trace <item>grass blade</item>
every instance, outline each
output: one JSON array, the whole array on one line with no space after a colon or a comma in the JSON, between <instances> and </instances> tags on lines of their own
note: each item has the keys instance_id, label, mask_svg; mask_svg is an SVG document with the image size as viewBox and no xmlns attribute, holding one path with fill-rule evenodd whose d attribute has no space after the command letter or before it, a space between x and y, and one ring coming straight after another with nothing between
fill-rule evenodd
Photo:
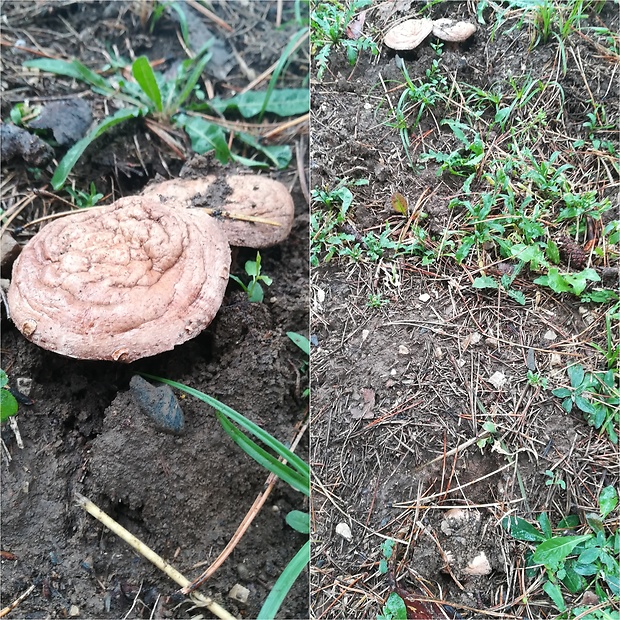
<instances>
[{"instance_id":1,"label":"grass blade","mask_svg":"<svg viewBox=\"0 0 620 620\"><path fill-rule=\"evenodd\" d=\"M310 560L310 541L307 541L287 565L274 585L263 605L258 615L259 620L272 620L275 616L284 599L295 581Z\"/></svg>"},{"instance_id":2,"label":"grass blade","mask_svg":"<svg viewBox=\"0 0 620 620\"><path fill-rule=\"evenodd\" d=\"M153 104L158 112L162 112L163 108L162 103L161 93L152 68L146 56L139 56L134 62L132 66L132 73L142 90Z\"/></svg>"},{"instance_id":3,"label":"grass blade","mask_svg":"<svg viewBox=\"0 0 620 620\"><path fill-rule=\"evenodd\" d=\"M218 411L262 441L266 445L288 461L289 464L301 474L308 477L310 476L309 466L297 455L291 451L283 444L269 434L260 427L243 416L230 407L210 396L200 391L177 382L155 376L145 373L140 373L142 376L167 384L195 397L204 402Z\"/></svg>"},{"instance_id":4,"label":"grass blade","mask_svg":"<svg viewBox=\"0 0 620 620\"><path fill-rule=\"evenodd\" d=\"M178 97L173 102L170 109L171 113L177 112L179 109L187 99L193 90L205 67L212 57L211 53L206 53L211 44L211 40L204 45L201 51L202 57L198 56L196 58L195 65Z\"/></svg>"},{"instance_id":5,"label":"grass blade","mask_svg":"<svg viewBox=\"0 0 620 620\"><path fill-rule=\"evenodd\" d=\"M282 71L289 61L289 58L305 38L309 36L309 28L303 28L296 33L283 51L271 77L266 93L265 98L259 115L259 119L261 121L269 102L269 100Z\"/></svg>"},{"instance_id":6,"label":"grass blade","mask_svg":"<svg viewBox=\"0 0 620 620\"><path fill-rule=\"evenodd\" d=\"M74 60L70 62L62 60L41 58L23 62L23 66L33 68L37 68L42 71L74 78L96 87L109 94L114 93L114 90L105 79L78 61Z\"/></svg>"},{"instance_id":7,"label":"grass blade","mask_svg":"<svg viewBox=\"0 0 620 620\"><path fill-rule=\"evenodd\" d=\"M61 189L73 167L87 147L98 137L116 125L126 120L139 116L144 111L139 108L128 108L119 110L111 116L106 118L94 128L83 138L73 145L67 152L59 164L52 178L51 183L55 190Z\"/></svg>"},{"instance_id":8,"label":"grass blade","mask_svg":"<svg viewBox=\"0 0 620 620\"><path fill-rule=\"evenodd\" d=\"M271 455L249 438L232 424L224 415L216 411L216 416L222 425L225 431L238 446L249 456L254 459L257 463L289 484L295 489L306 495L309 495L309 480Z\"/></svg>"}]
</instances>

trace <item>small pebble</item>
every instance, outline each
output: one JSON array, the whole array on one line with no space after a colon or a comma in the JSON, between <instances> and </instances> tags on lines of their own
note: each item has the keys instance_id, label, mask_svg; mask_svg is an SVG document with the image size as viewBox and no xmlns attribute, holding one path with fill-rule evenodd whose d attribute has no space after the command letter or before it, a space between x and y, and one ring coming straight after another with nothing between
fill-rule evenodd
<instances>
[{"instance_id":1,"label":"small pebble","mask_svg":"<svg viewBox=\"0 0 620 620\"><path fill-rule=\"evenodd\" d=\"M76 605L71 605L69 611L69 617L79 617L80 615L80 610L78 606Z\"/></svg>"},{"instance_id":2,"label":"small pebble","mask_svg":"<svg viewBox=\"0 0 620 620\"><path fill-rule=\"evenodd\" d=\"M398 349L398 353L401 355L408 355L410 352L408 348L404 345L399 345Z\"/></svg>"},{"instance_id":3,"label":"small pebble","mask_svg":"<svg viewBox=\"0 0 620 620\"><path fill-rule=\"evenodd\" d=\"M506 376L502 372L496 371L488 380L496 389L500 389L506 384L507 380Z\"/></svg>"},{"instance_id":4,"label":"small pebble","mask_svg":"<svg viewBox=\"0 0 620 620\"><path fill-rule=\"evenodd\" d=\"M337 534L349 542L353 541L352 540L352 533L350 528L348 524L344 522L337 524L335 530Z\"/></svg>"},{"instance_id":5,"label":"small pebble","mask_svg":"<svg viewBox=\"0 0 620 620\"><path fill-rule=\"evenodd\" d=\"M235 584L231 589L228 595L228 597L238 602L243 604L247 603L250 594L250 590L239 584Z\"/></svg>"}]
</instances>

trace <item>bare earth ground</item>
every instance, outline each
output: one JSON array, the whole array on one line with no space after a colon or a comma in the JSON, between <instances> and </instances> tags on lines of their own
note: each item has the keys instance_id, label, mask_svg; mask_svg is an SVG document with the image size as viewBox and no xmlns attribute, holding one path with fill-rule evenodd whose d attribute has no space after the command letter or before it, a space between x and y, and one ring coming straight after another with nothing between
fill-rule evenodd
<instances>
[{"instance_id":1,"label":"bare earth ground","mask_svg":"<svg viewBox=\"0 0 620 620\"><path fill-rule=\"evenodd\" d=\"M419 257L395 259L387 252L377 261L336 258L324 263L324 251L318 268L312 271L312 377L311 464L313 471L313 533L311 589L313 618L375 618L392 588L386 576L379 574L380 546L386 538L398 539L396 571L402 589L449 603L462 617L547 618L557 613L537 581L526 578L524 568L525 545L510 538L498 523L508 513L532 520L545 509L554 523L570 513L597 512L596 498L603 485L618 485L618 447L587 424L579 412L566 413L549 390L566 382L566 366L578 360L590 369L602 368L602 360L586 342L604 343L603 309L536 286L524 272L514 283L527 295L524 307L497 291L475 291L468 269L446 260L422 265ZM345 227L333 232L380 233L390 221L394 239L406 233L401 217L392 208L389 197L398 191L428 215L422 226L430 235L427 247L434 247L453 217L446 205L460 190L462 179L438 175L435 163L411 170L397 131L386 124L393 120L386 92L395 106L405 82L392 54L383 47L377 58L364 51L353 69L340 50L333 51L323 80L312 84L312 186L333 191L341 180L369 179L368 185L350 186L354 199ZM579 68L571 61L566 76L559 74L555 48L546 44L529 51L528 27L507 32L512 20L491 39L489 26L480 26L473 42L465 48L444 47L440 63L459 102L453 76L486 90L493 81L528 74L543 81L557 76L567 99L555 134L542 128L534 148L541 161L555 150L562 151L559 162L575 165L588 187L616 199L618 178L584 172L590 164L559 136L585 137L582 126L589 97ZM591 47L573 34L570 44L586 62L585 70L594 99L604 101L616 124L618 119L617 79L609 85L612 64L595 55ZM447 113L442 103L411 132L411 158L429 150L452 152L455 138L437 124ZM378 3L367 12L364 32L379 42L388 25L422 7L423 3ZM412 80L423 78L436 54L426 43L404 60ZM444 2L425 12L425 16L476 19L474 3ZM467 576L462 569L483 550L493 570L485 576ZM548 390L527 383L528 355L534 354L538 372L549 380ZM493 421L499 432L482 450L476 444L487 421ZM443 521L447 509L468 507L468 517L456 526ZM599 20L617 32L617 13L609 2ZM316 199L311 210L319 228L328 209ZM545 484L549 468L560 474L567 488ZM495 387L488 379L498 370L508 379L502 388ZM510 136L486 135L485 142L509 142ZM389 303L377 308L368 306L372 294ZM351 539L336 533L343 523L350 527ZM558 110L550 103L549 118Z\"/></svg>"},{"instance_id":2,"label":"bare earth ground","mask_svg":"<svg viewBox=\"0 0 620 620\"><path fill-rule=\"evenodd\" d=\"M128 390L130 379L138 370L172 379L206 392L241 412L285 443L290 443L303 424L307 406L303 353L285 336L288 330L308 335L308 208L293 161L288 169L272 175L292 190L296 207L295 225L287 242L262 252L263 272L274 279L263 304L251 304L232 280L219 315L203 334L172 351L128 365L66 359L28 343L2 314L2 365L13 384L19 379L31 379L33 406L22 406L17 419L23 445L21 449L8 425L2 431L2 567L1 606L8 605L33 584L35 589L10 615L15 618L86 618L213 617L206 609L191 611L173 582L74 504L74 492L83 493L190 579L196 578L226 545L264 485L268 473L239 450L223 432L208 407L190 397L181 400L186 422L182 437L159 432L136 406ZM75 57L97 71L114 45L124 56L145 54L152 60L164 58L169 67L185 57L177 36L178 24L168 16L162 17L151 35L130 2L58 2L2 3L2 41L65 59ZM283 521L290 509L308 510L303 496L280 482L233 554L201 590L239 617L255 617L279 574L305 541ZM228 96L275 63L295 30L292 3L284 3L283 27L276 29L276 2L256 4L214 3L213 9L232 29L231 33L192 12L189 30L204 41L206 27L223 42L225 65L208 65L205 74L216 94ZM86 189L92 180L110 203L118 196L136 193L157 174L167 178L178 176L183 162L138 122L122 126L88 150L73 172L77 188ZM103 99L75 81L57 76L25 77L20 63L37 55L16 48L2 47L2 118L6 119L12 106L27 99L32 103L79 93L91 105L96 119L103 116ZM27 196L33 201L11 224L19 241L25 243L38 227L22 228L37 217L68 208L50 194L34 194L35 190L50 191L49 181L53 166L38 172L19 159L2 168L2 199L5 210ZM308 578L304 572L288 596L277 617L298 618L308 616ZM303 52L290 64L286 86L300 88L308 68ZM230 272L244 278L244 261L255 258L255 251L239 249ZM226 596L236 582L251 590L248 603L242 606ZM211 169L208 158L194 158L191 171ZM302 159L305 136L297 136L300 155ZM305 438L298 449L303 457L308 452ZM295 153L295 135L287 138Z\"/></svg>"}]
</instances>

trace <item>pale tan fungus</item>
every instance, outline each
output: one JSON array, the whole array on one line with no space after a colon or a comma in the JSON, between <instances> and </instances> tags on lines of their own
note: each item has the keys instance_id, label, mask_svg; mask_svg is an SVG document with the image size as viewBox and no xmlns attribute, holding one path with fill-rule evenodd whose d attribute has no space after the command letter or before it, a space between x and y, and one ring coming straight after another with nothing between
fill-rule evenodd
<instances>
[{"instance_id":1,"label":"pale tan fungus","mask_svg":"<svg viewBox=\"0 0 620 620\"><path fill-rule=\"evenodd\" d=\"M413 19L405 21L391 28L385 35L384 40L384 44L391 49L398 51L404 51L411 50L417 47L430 35L433 30L433 24L432 20L424 18L425 19Z\"/></svg>"},{"instance_id":2,"label":"pale tan fungus","mask_svg":"<svg viewBox=\"0 0 620 620\"><path fill-rule=\"evenodd\" d=\"M200 210L170 209L152 197L126 197L103 209L88 210L49 223L25 246L15 263L8 298L12 319L25 337L41 347L74 358L129 362L165 351L194 337L210 323L220 307L229 278L230 248L226 238L215 221Z\"/></svg>"},{"instance_id":3,"label":"pale tan fungus","mask_svg":"<svg viewBox=\"0 0 620 620\"><path fill-rule=\"evenodd\" d=\"M477 30L476 25L468 22L458 21L447 18L443 18L434 21L432 25L432 34L439 39L449 42L462 42L470 38Z\"/></svg>"},{"instance_id":4,"label":"pale tan fungus","mask_svg":"<svg viewBox=\"0 0 620 620\"><path fill-rule=\"evenodd\" d=\"M188 208L207 208L227 236L230 245L256 248L258 249L272 246L286 239L290 233L294 218L294 205L291 195L282 183L259 175L230 175L221 179L211 176L195 180L189 179L175 179L148 186L142 193L146 196L155 196L166 206L182 205ZM250 220L237 219L246 217Z\"/></svg>"}]
</instances>

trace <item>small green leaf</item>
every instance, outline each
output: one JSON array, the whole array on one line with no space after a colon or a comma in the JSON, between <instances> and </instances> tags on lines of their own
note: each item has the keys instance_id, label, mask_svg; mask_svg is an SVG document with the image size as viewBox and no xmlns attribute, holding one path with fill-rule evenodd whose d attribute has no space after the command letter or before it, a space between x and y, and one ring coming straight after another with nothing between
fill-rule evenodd
<instances>
[{"instance_id":1,"label":"small green leaf","mask_svg":"<svg viewBox=\"0 0 620 620\"><path fill-rule=\"evenodd\" d=\"M545 536L541 532L528 522L521 518L516 516L509 516L502 519L501 524L515 539L533 542L540 542L545 540Z\"/></svg>"},{"instance_id":2,"label":"small green leaf","mask_svg":"<svg viewBox=\"0 0 620 620\"><path fill-rule=\"evenodd\" d=\"M547 243L546 247L545 252L549 260L554 264L559 264L560 260L560 256L559 249L557 245L554 241L550 239Z\"/></svg>"},{"instance_id":3,"label":"small green leaf","mask_svg":"<svg viewBox=\"0 0 620 620\"><path fill-rule=\"evenodd\" d=\"M264 111L281 116L295 116L307 113L309 109L309 96L308 89L283 89L273 91ZM250 118L259 114L267 98L267 93L263 91L249 91L225 100L216 98L209 102L210 106L221 112L236 110L245 118Z\"/></svg>"},{"instance_id":4,"label":"small green leaf","mask_svg":"<svg viewBox=\"0 0 620 620\"><path fill-rule=\"evenodd\" d=\"M0 369L0 388L2 388L8 384L8 378L6 372L2 369Z\"/></svg>"},{"instance_id":5,"label":"small green leaf","mask_svg":"<svg viewBox=\"0 0 620 620\"><path fill-rule=\"evenodd\" d=\"M225 164L230 160L231 156L224 131L221 127L215 124L198 117L190 117L182 114L175 117L175 123L182 127L187 133L191 141L192 148L196 153L203 154L211 151L215 151L215 157L221 163Z\"/></svg>"},{"instance_id":6,"label":"small green leaf","mask_svg":"<svg viewBox=\"0 0 620 620\"><path fill-rule=\"evenodd\" d=\"M547 539L551 538L553 534L552 527L551 523L548 516L546 512L542 512L538 517L538 521L541 527L542 532Z\"/></svg>"},{"instance_id":7,"label":"small green leaf","mask_svg":"<svg viewBox=\"0 0 620 620\"><path fill-rule=\"evenodd\" d=\"M489 288L496 289L498 288L498 284L494 278L490 276L479 276L474 279L472 286L479 289Z\"/></svg>"},{"instance_id":8,"label":"small green leaf","mask_svg":"<svg viewBox=\"0 0 620 620\"><path fill-rule=\"evenodd\" d=\"M553 390L552 389L552 394L557 397L561 398L565 398L571 395L573 391L567 388L557 388Z\"/></svg>"},{"instance_id":9,"label":"small green leaf","mask_svg":"<svg viewBox=\"0 0 620 620\"><path fill-rule=\"evenodd\" d=\"M75 59L70 62L58 59L49 59L43 58L26 61L22 65L26 67L38 68L39 70L47 72L74 78L90 84L111 95L115 91L106 80Z\"/></svg>"},{"instance_id":10,"label":"small green leaf","mask_svg":"<svg viewBox=\"0 0 620 620\"><path fill-rule=\"evenodd\" d=\"M285 519L287 524L295 530L303 534L308 534L310 531L310 522L309 513L296 510L292 510L286 515Z\"/></svg>"},{"instance_id":11,"label":"small green leaf","mask_svg":"<svg viewBox=\"0 0 620 620\"><path fill-rule=\"evenodd\" d=\"M287 332L287 336L291 339L293 343L299 347L306 355L310 356L310 341L304 336L300 334L293 332Z\"/></svg>"},{"instance_id":12,"label":"small green leaf","mask_svg":"<svg viewBox=\"0 0 620 620\"><path fill-rule=\"evenodd\" d=\"M264 299L264 293L263 289L261 285L258 281L252 281L248 286L247 294L249 302L254 303L262 303Z\"/></svg>"},{"instance_id":13,"label":"small green leaf","mask_svg":"<svg viewBox=\"0 0 620 620\"><path fill-rule=\"evenodd\" d=\"M132 69L132 74L150 101L155 105L155 109L159 112L163 110L161 94L154 72L146 56L140 56L133 62Z\"/></svg>"},{"instance_id":14,"label":"small green leaf","mask_svg":"<svg viewBox=\"0 0 620 620\"><path fill-rule=\"evenodd\" d=\"M579 364L575 364L575 365L568 367L567 371L569 378L571 386L575 388L581 385L583 381L585 373L583 366Z\"/></svg>"},{"instance_id":15,"label":"small green leaf","mask_svg":"<svg viewBox=\"0 0 620 620\"><path fill-rule=\"evenodd\" d=\"M4 388L0 388L0 423L4 422L10 417L16 414L18 410L18 404L15 398L8 390Z\"/></svg>"},{"instance_id":16,"label":"small green leaf","mask_svg":"<svg viewBox=\"0 0 620 620\"><path fill-rule=\"evenodd\" d=\"M599 504L601 517L604 519L613 511L618 504L618 495L616 489L611 485L602 489L599 498Z\"/></svg>"},{"instance_id":17,"label":"small green leaf","mask_svg":"<svg viewBox=\"0 0 620 620\"><path fill-rule=\"evenodd\" d=\"M576 395L574 400L575 404L579 409L585 413L592 414L596 414L597 410L593 404L588 400L582 396Z\"/></svg>"}]
</instances>

